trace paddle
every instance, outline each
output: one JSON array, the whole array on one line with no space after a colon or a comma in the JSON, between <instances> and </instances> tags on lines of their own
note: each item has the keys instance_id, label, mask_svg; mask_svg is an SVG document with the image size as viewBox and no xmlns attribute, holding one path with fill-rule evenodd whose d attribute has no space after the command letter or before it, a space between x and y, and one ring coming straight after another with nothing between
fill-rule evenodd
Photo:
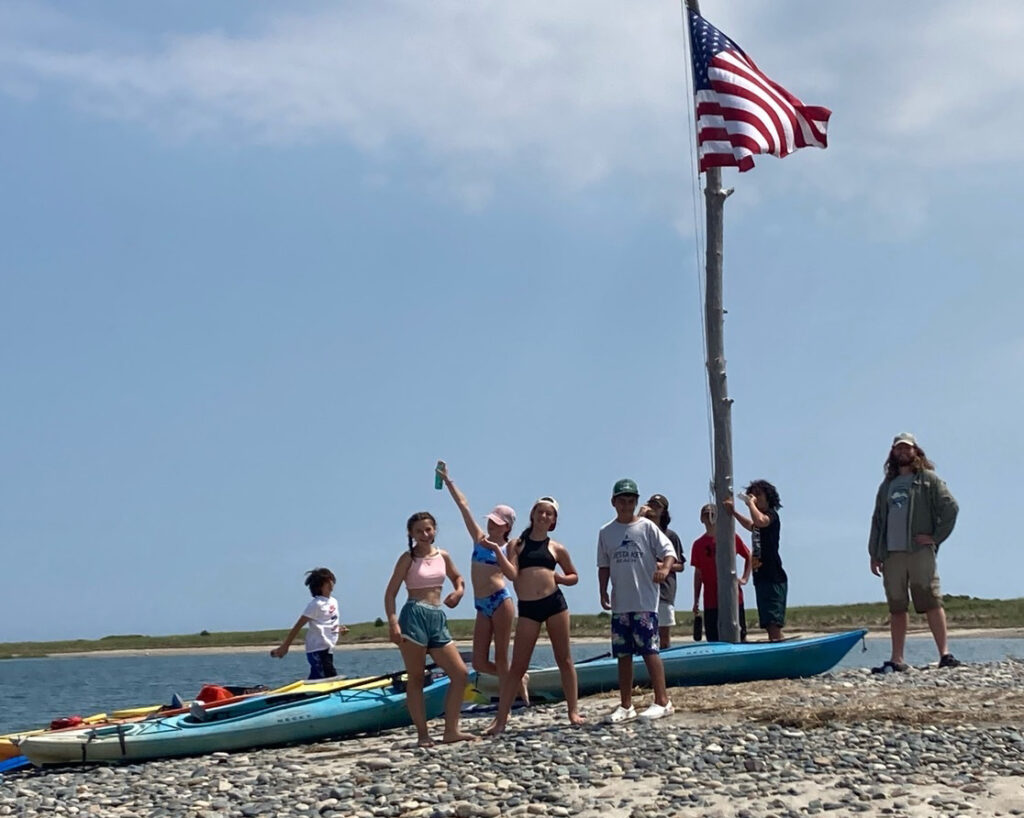
<instances>
[{"instance_id":1,"label":"paddle","mask_svg":"<svg viewBox=\"0 0 1024 818\"><path fill-rule=\"evenodd\" d=\"M389 672L373 677L339 680L335 682L315 682L304 689L292 690L282 693L271 692L253 698L262 698L269 703L282 704L348 690L371 687L376 683L389 681L397 692L405 692L406 686L401 677L407 673L403 670ZM225 702L213 702L209 711L197 700L192 702L188 710L189 714L198 721L207 721L213 719L230 717L231 713L230 709L215 713L210 711L220 711ZM428 674L439 667L435 662L424 666L424 673Z\"/></svg>"},{"instance_id":2,"label":"paddle","mask_svg":"<svg viewBox=\"0 0 1024 818\"><path fill-rule=\"evenodd\" d=\"M31 763L27 757L23 755L18 755L4 761L0 762L0 773L20 769L24 767L30 766Z\"/></svg>"},{"instance_id":3,"label":"paddle","mask_svg":"<svg viewBox=\"0 0 1024 818\"><path fill-rule=\"evenodd\" d=\"M579 665L585 664L599 660L612 657L610 651L602 654L590 657L587 659L574 663L574 664Z\"/></svg>"}]
</instances>

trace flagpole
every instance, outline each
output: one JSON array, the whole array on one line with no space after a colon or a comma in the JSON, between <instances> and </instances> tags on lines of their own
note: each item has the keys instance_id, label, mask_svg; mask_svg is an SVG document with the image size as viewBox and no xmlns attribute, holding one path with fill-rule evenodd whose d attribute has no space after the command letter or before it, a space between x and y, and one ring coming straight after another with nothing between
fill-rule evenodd
<instances>
[{"instance_id":1,"label":"flagpole","mask_svg":"<svg viewBox=\"0 0 1024 818\"><path fill-rule=\"evenodd\" d=\"M724 342L723 269L724 203L733 190L722 188L720 167L706 169L705 203L706 207L706 255L705 318L707 345L707 370L712 409L714 445L714 474L712 484L717 511L715 531L718 598L719 638L723 642L739 643L740 634L735 559L735 519L725 511L722 500L733 494L733 472L731 414L732 401L728 396ZM686 6L699 14L699 0L685 0ZM687 20L684 26L689 39L690 27ZM691 41L689 54L693 55L693 45Z\"/></svg>"}]
</instances>

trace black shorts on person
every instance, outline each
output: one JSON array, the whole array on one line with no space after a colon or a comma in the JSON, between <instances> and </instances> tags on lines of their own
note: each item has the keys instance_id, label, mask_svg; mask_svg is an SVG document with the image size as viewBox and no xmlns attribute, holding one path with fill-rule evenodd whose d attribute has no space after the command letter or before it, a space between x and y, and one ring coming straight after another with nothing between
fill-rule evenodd
<instances>
[{"instance_id":1,"label":"black shorts on person","mask_svg":"<svg viewBox=\"0 0 1024 818\"><path fill-rule=\"evenodd\" d=\"M561 612L568 610L567 603L561 590L556 588L556 591L548 596L537 600L518 600L518 617L530 619L539 623L543 623L550 617Z\"/></svg>"}]
</instances>

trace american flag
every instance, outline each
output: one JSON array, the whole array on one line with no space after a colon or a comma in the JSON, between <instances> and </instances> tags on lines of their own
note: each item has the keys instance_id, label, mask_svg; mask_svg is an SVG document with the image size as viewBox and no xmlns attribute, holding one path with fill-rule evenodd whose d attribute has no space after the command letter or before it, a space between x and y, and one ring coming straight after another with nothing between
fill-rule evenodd
<instances>
[{"instance_id":1,"label":"american flag","mask_svg":"<svg viewBox=\"0 0 1024 818\"><path fill-rule=\"evenodd\" d=\"M821 106L808 106L763 74L741 48L692 9L688 9L696 105L699 169L701 173L711 167L736 166L742 172L754 167L753 154L768 154L783 157L802 147L810 146L823 148L827 146L826 130L831 111Z\"/></svg>"}]
</instances>

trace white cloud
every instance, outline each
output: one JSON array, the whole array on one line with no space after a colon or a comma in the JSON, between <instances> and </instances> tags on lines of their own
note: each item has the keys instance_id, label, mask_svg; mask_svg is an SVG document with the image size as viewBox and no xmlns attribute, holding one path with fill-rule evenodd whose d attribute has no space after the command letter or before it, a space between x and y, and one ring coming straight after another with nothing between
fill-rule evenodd
<instances>
[{"instance_id":1,"label":"white cloud","mask_svg":"<svg viewBox=\"0 0 1024 818\"><path fill-rule=\"evenodd\" d=\"M480 162L505 167L535 166L573 186L586 185L621 170L649 171L683 155L686 117L681 25L663 6L597 1L574 9L542 2L490 6L458 3L393 3L362 12L347 8L279 20L249 38L210 33L175 39L157 54L72 51L6 45L2 60L21 77L67 86L78 103L107 116L140 121L180 137L223 132L233 137L278 142L340 138L373 155L411 142L433 161Z\"/></svg>"},{"instance_id":2,"label":"white cloud","mask_svg":"<svg viewBox=\"0 0 1024 818\"><path fill-rule=\"evenodd\" d=\"M46 45L39 14L33 10L33 24L0 42L0 90L25 97L33 87L66 89L78 105L106 117L141 122L170 138L216 138L269 143L341 140L386 165L397 156L416 156L450 183L451 194L475 208L486 203L498 175L538 173L560 188L577 189L624 175L639 179L651 199L675 211L690 174L682 24L678 5L630 0L494 3L396 1L388 3L350 4L269 20L240 34L213 32L184 35L129 51L122 36L97 48L68 46L68 19L60 18L60 47ZM841 202L856 198L891 209L891 197L875 190L875 176L896 167L930 168L950 162L1020 161L1005 150L987 149L1023 126L1021 106L1006 104L1024 91L1024 61L1013 46L1024 32L1024 7L991 1L970 6L949 2L910 7L825 5L798 19L775 3L753 2L740 13L734 7L706 1L704 12L750 51L762 67L808 102L832 106L833 116L829 160L788 169L786 185L815 186L814 176L826 182L824 193ZM927 216L927 203L913 205L913 217L900 229L914 230Z\"/></svg>"}]
</instances>

